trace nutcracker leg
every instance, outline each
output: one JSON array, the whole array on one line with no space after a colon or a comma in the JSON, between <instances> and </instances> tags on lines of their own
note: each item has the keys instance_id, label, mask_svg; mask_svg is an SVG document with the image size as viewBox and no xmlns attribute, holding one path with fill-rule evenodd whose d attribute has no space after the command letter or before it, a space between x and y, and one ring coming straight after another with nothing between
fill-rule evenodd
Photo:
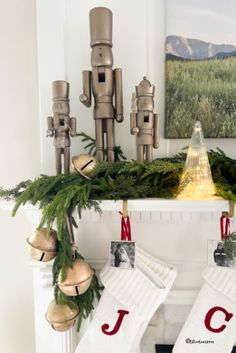
<instances>
[{"instance_id":1,"label":"nutcracker leg","mask_svg":"<svg viewBox=\"0 0 236 353\"><path fill-rule=\"evenodd\" d=\"M64 150L64 171L65 173L69 173L70 167L70 147L65 147Z\"/></svg>"},{"instance_id":2,"label":"nutcracker leg","mask_svg":"<svg viewBox=\"0 0 236 353\"><path fill-rule=\"evenodd\" d=\"M137 160L139 161L143 161L144 159L144 145L138 145L137 148Z\"/></svg>"},{"instance_id":3,"label":"nutcracker leg","mask_svg":"<svg viewBox=\"0 0 236 353\"><path fill-rule=\"evenodd\" d=\"M61 174L62 169L61 156L61 148L55 148L55 152L56 168L56 173L57 175Z\"/></svg>"},{"instance_id":4,"label":"nutcracker leg","mask_svg":"<svg viewBox=\"0 0 236 353\"><path fill-rule=\"evenodd\" d=\"M103 161L104 155L104 140L102 119L95 119L95 125L96 143L96 157L97 161Z\"/></svg>"},{"instance_id":5,"label":"nutcracker leg","mask_svg":"<svg viewBox=\"0 0 236 353\"><path fill-rule=\"evenodd\" d=\"M153 146L151 145L146 145L146 161L151 162L153 159Z\"/></svg>"},{"instance_id":6,"label":"nutcracker leg","mask_svg":"<svg viewBox=\"0 0 236 353\"><path fill-rule=\"evenodd\" d=\"M108 119L106 120L107 126L107 131L106 135L107 143L107 149L108 161L111 162L115 160L114 149L115 145L114 128L114 119Z\"/></svg>"}]
</instances>

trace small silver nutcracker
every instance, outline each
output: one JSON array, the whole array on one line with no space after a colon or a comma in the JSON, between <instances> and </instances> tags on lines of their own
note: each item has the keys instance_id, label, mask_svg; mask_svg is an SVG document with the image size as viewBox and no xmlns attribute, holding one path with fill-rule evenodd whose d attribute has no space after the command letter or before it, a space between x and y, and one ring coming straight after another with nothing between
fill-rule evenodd
<instances>
[{"instance_id":1,"label":"small silver nutcracker","mask_svg":"<svg viewBox=\"0 0 236 353\"><path fill-rule=\"evenodd\" d=\"M70 137L75 137L78 135L76 131L76 118L71 118L69 115L70 111L69 98L69 83L65 81L52 81L53 101L53 117L49 116L47 119L48 130L47 131L47 137L54 137L55 154L56 162L56 175L61 174L62 170L62 161L64 158L64 172L69 174L70 166Z\"/></svg>"},{"instance_id":2,"label":"small silver nutcracker","mask_svg":"<svg viewBox=\"0 0 236 353\"><path fill-rule=\"evenodd\" d=\"M146 161L151 162L153 159L153 148L157 149L159 146L159 115L153 112L154 108L154 98L155 86L151 84L149 80L145 76L138 86L136 86L136 94L134 93L132 97L132 111L130 115L130 130L132 135L136 135L137 159L139 161Z\"/></svg>"},{"instance_id":3,"label":"small silver nutcracker","mask_svg":"<svg viewBox=\"0 0 236 353\"><path fill-rule=\"evenodd\" d=\"M102 7L97 7L90 10L90 30L91 42L90 44L92 49L91 58L92 71L83 71L83 94L80 95L80 101L87 107L91 107L91 90L94 97L95 104L94 109L95 130L96 140L96 158L98 162L104 160L104 152L106 148L108 161L114 161L115 134L114 127L114 121L123 122L123 105L122 82L122 69L112 69L113 64L112 43L112 12L108 8ZM106 134L106 146L103 140ZM113 105L113 97L115 101Z\"/></svg>"}]
</instances>

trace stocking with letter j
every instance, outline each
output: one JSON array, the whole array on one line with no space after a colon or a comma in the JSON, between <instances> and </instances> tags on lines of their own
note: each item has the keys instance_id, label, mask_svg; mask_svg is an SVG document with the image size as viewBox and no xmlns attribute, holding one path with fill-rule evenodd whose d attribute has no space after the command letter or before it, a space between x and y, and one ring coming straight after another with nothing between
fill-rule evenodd
<instances>
[{"instance_id":1,"label":"stocking with letter j","mask_svg":"<svg viewBox=\"0 0 236 353\"><path fill-rule=\"evenodd\" d=\"M86 332L76 349L75 353L121 353L135 353L139 352L139 344L148 323L160 304L164 301L172 286L176 275L175 269L168 265L154 258L140 249L136 249L136 268L132 270L126 270L113 267L106 265L100 275L101 280L105 288L92 321Z\"/></svg>"}]
</instances>

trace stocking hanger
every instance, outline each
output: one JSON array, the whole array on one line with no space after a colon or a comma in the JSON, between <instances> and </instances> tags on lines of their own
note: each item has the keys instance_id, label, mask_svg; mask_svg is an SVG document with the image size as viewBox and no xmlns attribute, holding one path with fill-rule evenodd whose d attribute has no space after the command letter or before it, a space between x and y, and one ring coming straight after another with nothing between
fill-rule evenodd
<instances>
[{"instance_id":1,"label":"stocking hanger","mask_svg":"<svg viewBox=\"0 0 236 353\"><path fill-rule=\"evenodd\" d=\"M234 216L234 207L235 209L234 202L231 200L229 200L229 211L224 211L222 212L222 216L226 217L227 218L233 218Z\"/></svg>"},{"instance_id":2,"label":"stocking hanger","mask_svg":"<svg viewBox=\"0 0 236 353\"><path fill-rule=\"evenodd\" d=\"M128 217L128 200L123 200L122 211L123 217L126 218Z\"/></svg>"}]
</instances>

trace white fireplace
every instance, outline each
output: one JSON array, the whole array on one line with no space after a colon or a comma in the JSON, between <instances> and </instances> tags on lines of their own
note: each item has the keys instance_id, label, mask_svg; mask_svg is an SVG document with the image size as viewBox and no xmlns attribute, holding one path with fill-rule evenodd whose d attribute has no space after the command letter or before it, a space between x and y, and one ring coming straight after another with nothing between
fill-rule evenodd
<instances>
[{"instance_id":1,"label":"white fireplace","mask_svg":"<svg viewBox=\"0 0 236 353\"><path fill-rule=\"evenodd\" d=\"M128 202L128 208L131 216L132 232L132 240L136 241L138 245L155 256L164 260L177 267L178 275L173 288L163 305L159 309L150 322L142 342L142 353L154 353L154 347L156 343L165 344L173 344L184 322L202 284L201 272L207 263L207 239L219 239L219 218L222 211L228 209L228 201L196 201L154 200L133 200ZM33 272L34 290L35 332L36 336L36 353L73 353L76 346L88 326L92 316L84 323L79 334L74 328L67 332L61 333L53 331L45 319L45 314L49 303L53 297L52 276L52 263L39 263L30 261ZM122 209L122 202L104 201L100 204L103 211L102 216L91 210L84 211L80 221L77 216L78 228L76 235L76 239L79 249L89 263L99 272L108 259L109 245L111 240L119 240L120 234L120 218L118 211ZM25 208L25 211L32 222L32 231L40 218L40 211L30 206Z\"/></svg>"}]
</instances>

